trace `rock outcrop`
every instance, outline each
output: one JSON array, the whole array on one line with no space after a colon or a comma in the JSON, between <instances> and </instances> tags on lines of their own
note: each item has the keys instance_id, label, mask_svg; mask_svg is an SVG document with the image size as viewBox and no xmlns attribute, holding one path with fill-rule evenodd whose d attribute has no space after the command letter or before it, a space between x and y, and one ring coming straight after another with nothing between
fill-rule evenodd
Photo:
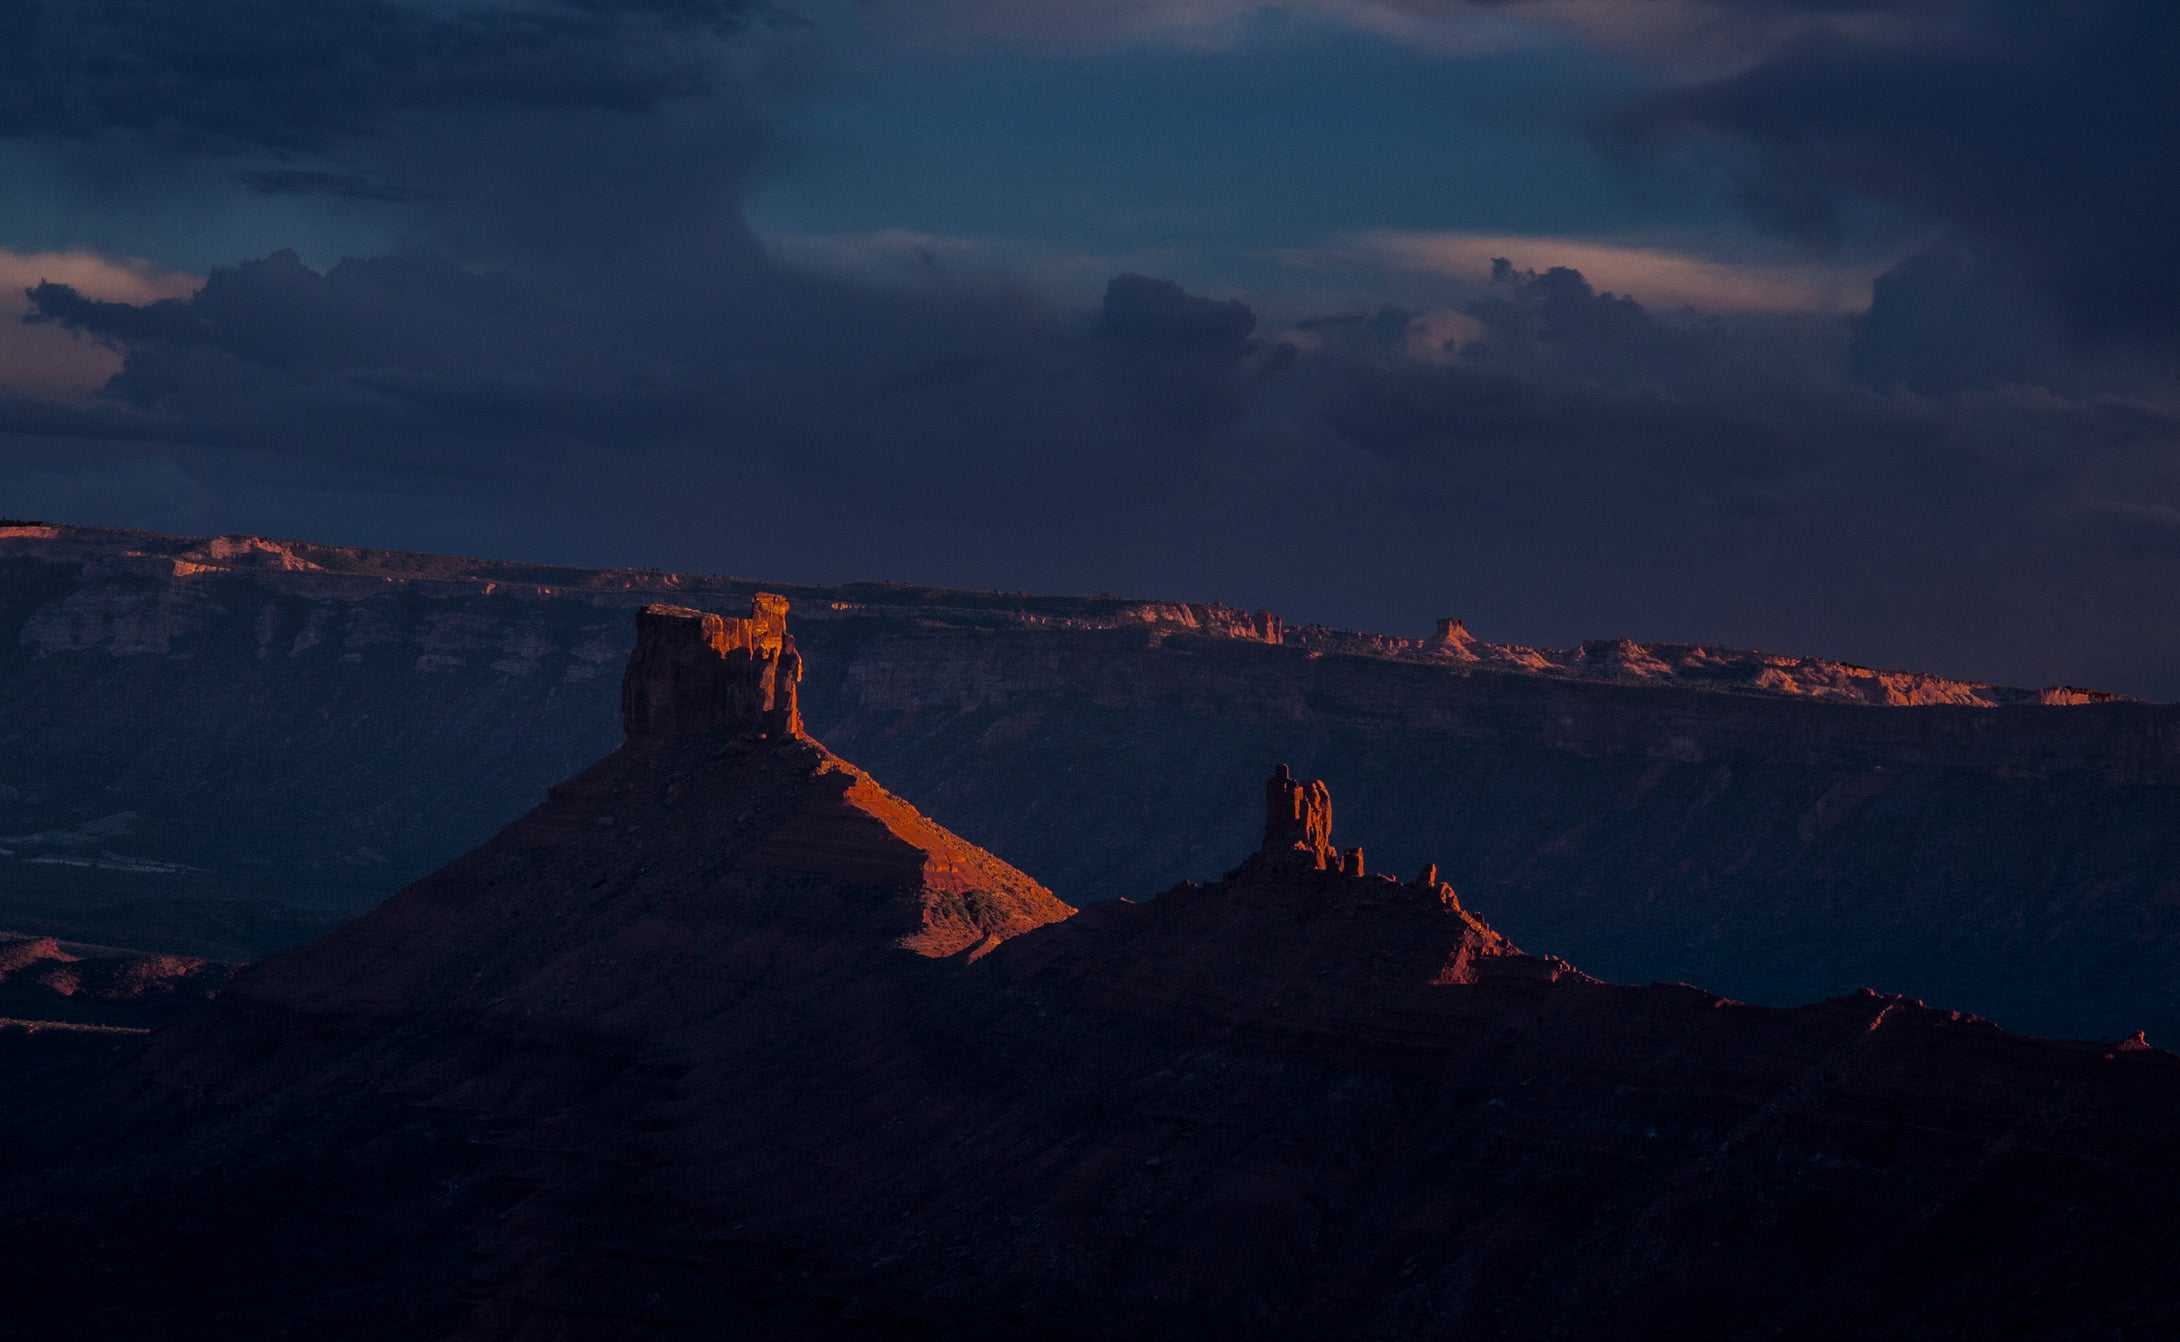
<instances>
[{"instance_id":1,"label":"rock outcrop","mask_svg":"<svg viewBox=\"0 0 2180 1342\"><path fill-rule=\"evenodd\" d=\"M1453 617L1440 617L1435 621L1433 635L1425 645L1428 649L1462 661L1480 660L1477 652L1478 642L1468 630L1464 620Z\"/></svg>"},{"instance_id":2,"label":"rock outcrop","mask_svg":"<svg viewBox=\"0 0 2180 1342\"><path fill-rule=\"evenodd\" d=\"M809 740L710 734L632 743L477 851L336 936L251 970L208 1011L150 1040L48 1040L0 1108L0 1296L24 1336L416 1337L476 1342L598 1342L727 1334L754 1339L1273 1339L1444 1337L1878 1339L2171 1336L2180 1319L2168 1246L2180 1227L2180 1060L2137 1039L2110 1046L2040 1041L1874 991L1789 1010L1749 1007L1682 984L1617 987L1510 944L1426 872L1412 883L1329 866L1329 796L1283 773L1264 849L1223 879L1069 913L964 844L947 859L984 877L955 891L956 952L903 944L903 924L936 925L899 866L829 858L824 828L795 842L818 866L788 872L766 850L782 827L870 784Z\"/></svg>"},{"instance_id":3,"label":"rock outcrop","mask_svg":"<svg viewBox=\"0 0 2180 1342\"><path fill-rule=\"evenodd\" d=\"M76 1026L140 1031L179 1019L211 999L229 980L238 966L190 957L135 953L111 947L65 946L52 937L0 937L0 1029L24 1030Z\"/></svg>"},{"instance_id":4,"label":"rock outcrop","mask_svg":"<svg viewBox=\"0 0 2180 1342\"><path fill-rule=\"evenodd\" d=\"M1300 781L1293 778L1288 764L1278 765L1267 784L1267 813L1262 851L1269 853L1301 852L1317 870L1325 870L1331 862L1332 813L1329 791L1323 780Z\"/></svg>"},{"instance_id":5,"label":"rock outcrop","mask_svg":"<svg viewBox=\"0 0 2180 1342\"><path fill-rule=\"evenodd\" d=\"M359 1029L430 1018L438 1031L495 1033L519 1014L523 1032L593 1036L601 1029L630 1044L655 1040L675 1024L725 1009L748 989L747 978L719 978L718 966L742 963L756 944L773 963L833 968L863 959L875 975L900 951L931 959L984 951L1008 937L1074 912L1035 880L944 830L797 729L794 673L799 667L781 599L760 597L748 621L651 606L639 613L640 640L627 674L630 740L611 756L551 790L547 800L482 847L320 942L248 969L221 1003L238 1013L351 1019Z\"/></svg>"},{"instance_id":6,"label":"rock outcrop","mask_svg":"<svg viewBox=\"0 0 2180 1342\"><path fill-rule=\"evenodd\" d=\"M218 542L74 527L0 527L0 929L222 959L254 959L308 940L483 842L543 793L625 739L620 687L643 604L745 614L758 590L791 597L807 730L878 775L899 798L1081 905L1224 872L1229 855L1256 847L1261 815L1229 804L1279 759L1339 790L1374 869L1408 873L1432 859L1507 932L1612 976L1693 980L1746 999L1789 1004L1879 982L2043 1034L2180 1037L2180 705L2106 701L2092 691L2016 689L1780 654L1657 642L1554 650L1487 641L1452 622L1426 638L1283 626L1264 615L1195 603L974 592L875 582L815 587L636 569L593 570L236 538ZM83 826L125 812L139 818L129 835L92 836Z\"/></svg>"},{"instance_id":7,"label":"rock outcrop","mask_svg":"<svg viewBox=\"0 0 2180 1342\"><path fill-rule=\"evenodd\" d=\"M1229 883L1268 872L1323 873L1359 880L1367 875L1363 848L1356 846L1338 850L1332 842L1332 809L1329 789L1325 781L1295 779L1289 764L1278 764L1266 785L1266 817L1264 838L1257 852L1226 878ZM1440 881L1437 863L1427 863L1412 886L1429 893L1445 907L1459 912L1460 903L1452 887Z\"/></svg>"},{"instance_id":8,"label":"rock outcrop","mask_svg":"<svg viewBox=\"0 0 2180 1342\"><path fill-rule=\"evenodd\" d=\"M734 619L679 606L653 604L642 607L636 615L637 638L621 687L624 728L631 739L659 739L724 731L751 736L796 736L804 729L798 705L801 659L786 626L788 599L771 592L753 596L750 617Z\"/></svg>"},{"instance_id":9,"label":"rock outcrop","mask_svg":"<svg viewBox=\"0 0 2180 1342\"><path fill-rule=\"evenodd\" d=\"M0 523L0 559L80 568L84 585L26 613L19 640L42 655L99 649L121 656L180 654L222 614L215 591L237 575L247 575L258 594L353 603L400 592L433 600L496 596L531 604L573 599L594 606L635 606L675 594L713 604L750 595L753 584L733 579L635 569L588 570L232 536L208 540L88 527ZM860 583L836 587L778 586L820 617L889 617L912 620L938 613L950 623L982 623L997 627L1151 632L1154 637L1192 637L1522 674L1732 690L1873 705L1983 707L2098 704L2115 696L2068 685L2039 690L1865 667L1824 658L1704 645L1603 639L1559 649L1480 641L1459 618L1444 617L1422 638L1309 625L1289 628L1276 613L1211 603L950 590L891 583ZM336 633L348 647L395 646L445 663L420 669L449 671L484 652L534 675L550 653L577 650L533 643L490 647L428 622L416 631L343 618ZM264 651L295 654L321 642L330 630L290 629L277 607Z\"/></svg>"}]
</instances>

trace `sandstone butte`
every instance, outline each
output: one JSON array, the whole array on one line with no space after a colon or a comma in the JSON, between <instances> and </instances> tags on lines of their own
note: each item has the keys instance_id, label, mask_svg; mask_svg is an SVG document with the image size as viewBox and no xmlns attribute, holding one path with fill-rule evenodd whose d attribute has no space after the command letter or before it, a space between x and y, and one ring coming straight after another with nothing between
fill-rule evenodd
<instances>
[{"instance_id":1,"label":"sandstone butte","mask_svg":"<svg viewBox=\"0 0 2180 1342\"><path fill-rule=\"evenodd\" d=\"M1745 1005L1684 985L1614 986L1508 944L1427 867L1411 880L1371 873L1360 850L1335 847L1329 789L1279 767L1265 786L1262 844L1222 879L1073 911L1026 875L944 831L800 731L798 661L781 605L760 595L748 620L647 606L622 689L628 740L481 847L313 945L245 969L208 1007L144 1041L0 1048L10 1102L0 1110L0 1291L12 1336L47 1337L602 1339L793 1338L2088 1338L2180 1335L2171 1246L2180 1215L2180 1059L2148 1047L2049 1042L1875 992L1788 1010Z\"/></svg>"},{"instance_id":2,"label":"sandstone butte","mask_svg":"<svg viewBox=\"0 0 2180 1342\"><path fill-rule=\"evenodd\" d=\"M757 590L792 598L808 730L935 821L1082 906L1221 874L1258 835L1256 808L1237 805L1280 759L1338 792L1374 865L1409 872L1432 860L1514 940L1553 949L1605 978L1696 981L1741 999L1785 1006L1881 984L2040 1035L2180 1039L2180 708L2061 688L2011 688L1782 653L1619 639L1528 649L1449 620L1415 637L1320 628L1212 603L958 591L891 583L791 586L651 569L588 570L230 536L210 540L76 527L0 525L0 851L0 931L236 961L303 944L473 848L625 737L618 694L640 605L659 602L740 614Z\"/></svg>"}]
</instances>

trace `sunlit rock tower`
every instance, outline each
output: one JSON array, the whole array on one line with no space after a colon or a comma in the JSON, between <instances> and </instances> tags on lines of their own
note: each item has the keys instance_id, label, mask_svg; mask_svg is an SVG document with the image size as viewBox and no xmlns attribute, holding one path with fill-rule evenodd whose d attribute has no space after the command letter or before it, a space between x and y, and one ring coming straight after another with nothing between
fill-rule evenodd
<instances>
[{"instance_id":1,"label":"sunlit rock tower","mask_svg":"<svg viewBox=\"0 0 2180 1342\"><path fill-rule=\"evenodd\" d=\"M803 727L797 700L802 661L786 628L787 599L769 592L754 595L750 617L737 619L670 605L648 604L638 613L636 645L623 680L622 703L625 730L631 739L660 739L726 730L749 736L782 737L802 735Z\"/></svg>"}]
</instances>

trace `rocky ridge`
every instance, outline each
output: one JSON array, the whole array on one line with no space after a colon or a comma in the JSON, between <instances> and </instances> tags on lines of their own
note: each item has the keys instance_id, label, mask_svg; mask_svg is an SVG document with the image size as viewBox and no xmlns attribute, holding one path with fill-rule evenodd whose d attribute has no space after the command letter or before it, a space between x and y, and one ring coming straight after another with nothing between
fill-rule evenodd
<instances>
[{"instance_id":1,"label":"rocky ridge","mask_svg":"<svg viewBox=\"0 0 2180 1342\"><path fill-rule=\"evenodd\" d=\"M637 612L638 642L624 677L625 746L553 790L547 800L478 850L318 942L245 971L222 999L222 1010L268 1008L366 1023L484 1007L499 1025L636 1041L668 1022L702 1018L742 993L747 981L791 964L793 974L830 972L868 941L934 957L980 953L1006 937L1073 912L1031 878L947 833L804 734L795 711L796 653L785 631L786 599L760 593L747 620L653 605Z\"/></svg>"},{"instance_id":2,"label":"rocky ridge","mask_svg":"<svg viewBox=\"0 0 2180 1342\"><path fill-rule=\"evenodd\" d=\"M1226 804L1277 758L1331 782L1357 813L1373 861L1407 871L1433 859L1521 942L1553 946L1602 974L1706 981L1739 997L1784 1004L1882 982L2043 1033L2180 1033L2180 909L2169 874L2180 861L2180 707L2126 701L2043 704L2029 690L1962 702L1880 705L1866 676L1838 695L1756 689L1763 667L1654 645L1586 644L1526 670L1452 622L1424 641L1306 629L1212 605L958 592L885 584L801 588L631 570L588 571L234 538L213 542L71 528L29 528L0 546L0 929L222 959L252 958L307 939L476 845L623 737L619 673L635 645L631 612L654 603L740 612L759 589L791 598L803 673L795 705L817 736L868 766L920 812L1083 904L1221 873L1256 823Z\"/></svg>"},{"instance_id":3,"label":"rocky ridge","mask_svg":"<svg viewBox=\"0 0 2180 1342\"><path fill-rule=\"evenodd\" d=\"M2029 689L1865 667L1828 659L1695 644L1639 643L1629 638L1593 639L1562 650L1479 641L1458 618L1441 618L1430 636L1413 638L1286 622L1270 611L1247 611L1215 603L961 591L890 583L859 583L833 587L774 585L804 606L804 619L892 614L1033 628L1146 630L1154 636L1189 635L1295 647L1310 653L1378 657L1488 671L1632 683L1675 682L1711 690L1796 696L1878 705L2064 705L2113 702L2118 696L2069 685ZM437 598L505 595L522 601L571 597L610 606L670 593L714 601L750 590L740 580L639 569L590 570L232 536L202 540L106 529L29 523L0 526L0 555L82 565L112 582L86 591L25 626L20 639L43 653L102 648L119 655L160 654L202 626L201 601L190 599L192 581L246 572L269 590L349 602L396 590ZM418 640L419 670L430 671L437 660L479 652L458 627L440 627ZM302 649L337 633L352 649L391 633L351 624L338 631L312 626L293 635ZM496 649L509 674L529 674L545 648L511 645ZM128 596L127 584L147 578L175 582L168 596L148 607ZM598 661L583 649L564 674L575 680Z\"/></svg>"},{"instance_id":4,"label":"rocky ridge","mask_svg":"<svg viewBox=\"0 0 2180 1342\"><path fill-rule=\"evenodd\" d=\"M636 646L623 680L622 707L624 729L631 738L674 737L724 729L764 736L799 736L804 728L797 704L802 663L786 627L787 600L769 592L752 597L752 613L747 619L730 619L682 607L648 604L638 612Z\"/></svg>"},{"instance_id":5,"label":"rocky ridge","mask_svg":"<svg viewBox=\"0 0 2180 1342\"><path fill-rule=\"evenodd\" d=\"M1427 867L1413 880L1371 874L1359 849L1334 844L1330 788L1280 767L1262 789L1261 840L1225 877L1073 913L1029 878L934 826L779 718L782 659L763 600L742 628L692 612L646 612L628 675L629 741L481 848L321 942L246 970L209 1008L126 1053L94 1051L18 1075L0 1135L20 1157L0 1184L0 1279L15 1326L85 1336L545 1339L769 1338L1866 1337L2158 1336L2180 1325L2164 1244L2180 1224L2180 1060L2144 1045L2056 1044L1875 992L1788 1010L1748 1006L1682 984L1618 987L1509 944ZM716 693L749 685L769 665L772 702Z\"/></svg>"},{"instance_id":6,"label":"rocky ridge","mask_svg":"<svg viewBox=\"0 0 2180 1342\"><path fill-rule=\"evenodd\" d=\"M237 969L236 965L183 956L135 954L118 948L63 943L52 937L0 936L0 1030L17 1031L77 1027L139 1031L174 1021L215 996Z\"/></svg>"}]
</instances>

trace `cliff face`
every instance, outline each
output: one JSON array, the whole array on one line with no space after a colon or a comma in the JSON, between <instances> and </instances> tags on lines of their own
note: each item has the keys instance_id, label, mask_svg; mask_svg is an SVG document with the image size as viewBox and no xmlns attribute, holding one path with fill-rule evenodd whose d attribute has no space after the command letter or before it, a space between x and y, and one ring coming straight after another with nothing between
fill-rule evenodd
<instances>
[{"instance_id":1,"label":"cliff face","mask_svg":"<svg viewBox=\"0 0 2180 1342\"><path fill-rule=\"evenodd\" d=\"M335 1022L347 1034L428 1020L434 1030L637 1048L673 1029L724 1011L766 976L822 977L886 947L934 958L987 950L1002 939L1074 912L1033 879L948 833L794 728L794 641L785 634L786 600L764 594L747 621L652 605L639 610L626 683L629 735L621 749L551 791L548 799L478 849L319 941L245 970L223 995L217 1011L162 1043L159 1055L191 1070L201 1065L203 1040L218 1053L266 1013Z\"/></svg>"},{"instance_id":2,"label":"cliff face","mask_svg":"<svg viewBox=\"0 0 2180 1342\"><path fill-rule=\"evenodd\" d=\"M246 971L211 1009L96 1068L36 1076L0 1114L0 1292L32 1335L522 1339L801 1338L1846 1337L2166 1336L2179 1323L2166 1247L2180 1220L2180 1060L2144 1046L2056 1045L1902 998L1864 994L1791 1010L1745 1006L1684 985L1615 986L1510 944L1427 868L1412 880L1375 875L1331 833L1330 788L1284 768L1226 808L1263 839L1223 878L1071 913L996 859L876 802L878 785L806 740L733 726L631 742L479 849L334 936ZM924 856L918 877L861 859L874 824ZM121 1141L146 1155L122 1168L106 1156Z\"/></svg>"},{"instance_id":3,"label":"cliff face","mask_svg":"<svg viewBox=\"0 0 2180 1342\"><path fill-rule=\"evenodd\" d=\"M1256 825L1217 801L1259 784L1267 758L1325 777L1365 817L1373 865L1437 862L1511 934L1616 977L1689 979L1758 1001L1795 1002L1876 984L2062 1035L2180 1034L2180 708L1875 672L1805 658L1603 640L1560 652L1484 644L1454 621L1420 640L1287 627L1273 617L1202 604L1032 597L880 585L810 588L636 571L582 571L232 538L209 542L85 530L14 530L0 545L0 928L235 959L305 939L483 839L624 734L615 678L636 646L631 613L653 603L740 611L763 589L794 601L799 711L814 736L868 764L920 810L1083 903L1218 874ZM779 689L775 680L714 687L746 710Z\"/></svg>"},{"instance_id":4,"label":"cliff face","mask_svg":"<svg viewBox=\"0 0 2180 1342\"><path fill-rule=\"evenodd\" d=\"M802 664L786 627L787 599L769 592L753 596L750 617L733 620L683 607L647 604L637 613L637 642L622 681L623 728L631 738L675 737L724 730L770 736L799 736L804 726L796 704Z\"/></svg>"}]
</instances>

